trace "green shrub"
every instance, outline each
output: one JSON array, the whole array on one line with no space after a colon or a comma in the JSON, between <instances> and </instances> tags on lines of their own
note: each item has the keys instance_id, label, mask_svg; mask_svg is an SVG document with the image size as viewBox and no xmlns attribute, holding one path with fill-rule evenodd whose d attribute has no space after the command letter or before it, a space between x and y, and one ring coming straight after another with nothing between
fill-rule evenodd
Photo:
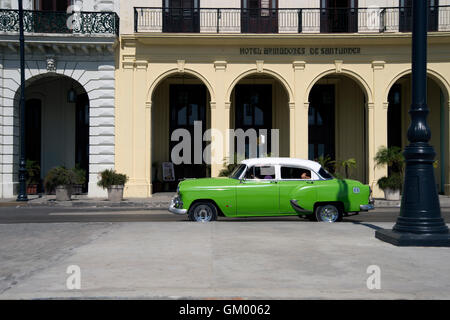
<instances>
[{"instance_id":1,"label":"green shrub","mask_svg":"<svg viewBox=\"0 0 450 320\"><path fill-rule=\"evenodd\" d=\"M106 189L114 185L125 185L125 184L128 180L128 176L124 174L117 173L114 169L107 169L99 173L100 179L97 184L99 186L103 188L104 189Z\"/></svg>"},{"instance_id":2,"label":"green shrub","mask_svg":"<svg viewBox=\"0 0 450 320\"><path fill-rule=\"evenodd\" d=\"M53 167L47 174L44 180L44 184L45 188L48 192L52 191L58 186L66 186L76 184L77 178L76 174L71 170L67 169L62 166L58 167Z\"/></svg>"},{"instance_id":3,"label":"green shrub","mask_svg":"<svg viewBox=\"0 0 450 320\"><path fill-rule=\"evenodd\" d=\"M402 175L398 174L393 174L388 177L384 177L380 178L377 182L378 186L383 190L387 189L400 190L402 189L403 181Z\"/></svg>"},{"instance_id":4,"label":"green shrub","mask_svg":"<svg viewBox=\"0 0 450 320\"><path fill-rule=\"evenodd\" d=\"M78 164L72 170L74 173L76 177L76 181L75 184L84 185L86 181L86 170L82 169Z\"/></svg>"},{"instance_id":5,"label":"green shrub","mask_svg":"<svg viewBox=\"0 0 450 320\"><path fill-rule=\"evenodd\" d=\"M35 161L31 160L26 160L27 180L27 184L38 184L40 181L40 168L39 164Z\"/></svg>"}]
</instances>

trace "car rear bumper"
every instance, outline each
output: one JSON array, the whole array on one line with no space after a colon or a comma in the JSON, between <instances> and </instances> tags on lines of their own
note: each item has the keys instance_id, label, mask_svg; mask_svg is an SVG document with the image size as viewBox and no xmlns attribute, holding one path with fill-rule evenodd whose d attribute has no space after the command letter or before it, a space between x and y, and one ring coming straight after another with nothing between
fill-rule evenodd
<instances>
[{"instance_id":1,"label":"car rear bumper","mask_svg":"<svg viewBox=\"0 0 450 320\"><path fill-rule=\"evenodd\" d=\"M177 197L173 197L171 201L168 209L171 213L178 214L182 215L187 213L187 209L180 208L176 207L179 205L180 199Z\"/></svg>"},{"instance_id":2,"label":"car rear bumper","mask_svg":"<svg viewBox=\"0 0 450 320\"><path fill-rule=\"evenodd\" d=\"M365 205L360 205L360 209L361 211L365 211L374 210L375 208L373 204L369 204Z\"/></svg>"}]
</instances>

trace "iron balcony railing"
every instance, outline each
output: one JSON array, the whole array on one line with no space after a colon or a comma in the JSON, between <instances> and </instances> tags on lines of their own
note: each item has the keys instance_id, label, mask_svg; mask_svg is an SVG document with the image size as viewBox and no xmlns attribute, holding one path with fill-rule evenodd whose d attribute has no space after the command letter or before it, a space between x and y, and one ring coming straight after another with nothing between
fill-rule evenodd
<instances>
[{"instance_id":1,"label":"iron balcony railing","mask_svg":"<svg viewBox=\"0 0 450 320\"><path fill-rule=\"evenodd\" d=\"M134 7L134 26L135 32L152 32L225 33L339 33L408 32L412 30L412 10L408 7L335 8L282 8L255 9L233 8L178 8ZM450 31L450 6L434 6L429 8L429 31Z\"/></svg>"},{"instance_id":2,"label":"iron balcony railing","mask_svg":"<svg viewBox=\"0 0 450 320\"><path fill-rule=\"evenodd\" d=\"M24 24L24 31L30 33L55 33L94 34L104 34L119 35L119 16L114 12L75 12L71 13L50 11L40 11L24 10L23 16ZM19 10L0 9L0 32L19 32Z\"/></svg>"}]
</instances>

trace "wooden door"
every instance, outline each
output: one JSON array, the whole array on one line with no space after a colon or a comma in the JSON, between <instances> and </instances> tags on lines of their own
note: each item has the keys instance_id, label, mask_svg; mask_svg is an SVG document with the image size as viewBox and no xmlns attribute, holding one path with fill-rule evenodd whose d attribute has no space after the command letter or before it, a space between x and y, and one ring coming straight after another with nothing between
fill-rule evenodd
<instances>
[{"instance_id":1,"label":"wooden door","mask_svg":"<svg viewBox=\"0 0 450 320\"><path fill-rule=\"evenodd\" d=\"M358 32L358 0L321 0L321 24L320 29L322 33L353 33Z\"/></svg>"},{"instance_id":2,"label":"wooden door","mask_svg":"<svg viewBox=\"0 0 450 320\"><path fill-rule=\"evenodd\" d=\"M241 0L241 33L278 33L278 0Z\"/></svg>"},{"instance_id":3,"label":"wooden door","mask_svg":"<svg viewBox=\"0 0 450 320\"><path fill-rule=\"evenodd\" d=\"M189 33L196 32L200 32L200 24L199 20L200 12L200 0L163 0L164 13L163 28L163 32L184 32Z\"/></svg>"}]
</instances>

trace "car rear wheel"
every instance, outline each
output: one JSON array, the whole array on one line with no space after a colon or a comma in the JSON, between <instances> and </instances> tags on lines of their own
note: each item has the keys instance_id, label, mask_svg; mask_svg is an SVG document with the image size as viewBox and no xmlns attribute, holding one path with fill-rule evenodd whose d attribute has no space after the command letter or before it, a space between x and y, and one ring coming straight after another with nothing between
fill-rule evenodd
<instances>
[{"instance_id":1,"label":"car rear wheel","mask_svg":"<svg viewBox=\"0 0 450 320\"><path fill-rule=\"evenodd\" d=\"M193 205L190 209L188 213L188 216L191 221L202 222L206 222L213 221L217 220L217 209L215 205L211 203L207 202L198 202Z\"/></svg>"},{"instance_id":2,"label":"car rear wheel","mask_svg":"<svg viewBox=\"0 0 450 320\"><path fill-rule=\"evenodd\" d=\"M331 223L338 222L342 220L342 213L341 208L333 204L327 204L316 207L315 216L318 222L327 222Z\"/></svg>"}]
</instances>

